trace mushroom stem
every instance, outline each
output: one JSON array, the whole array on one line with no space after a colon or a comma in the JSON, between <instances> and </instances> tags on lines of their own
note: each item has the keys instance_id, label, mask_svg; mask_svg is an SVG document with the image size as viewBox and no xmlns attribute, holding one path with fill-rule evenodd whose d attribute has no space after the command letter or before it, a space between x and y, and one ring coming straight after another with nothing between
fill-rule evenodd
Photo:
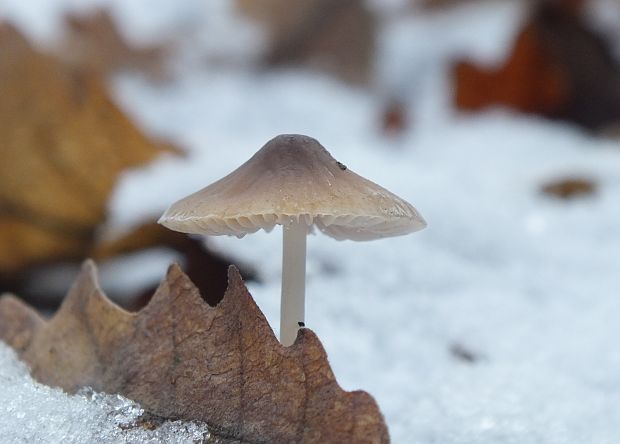
<instances>
[{"instance_id":1,"label":"mushroom stem","mask_svg":"<svg viewBox=\"0 0 620 444\"><path fill-rule=\"evenodd\" d=\"M280 318L280 341L285 347L294 344L299 328L303 325L305 318L305 284L306 262L306 247L307 225L302 221L296 221L283 226L283 254L282 277L281 309Z\"/></svg>"}]
</instances>

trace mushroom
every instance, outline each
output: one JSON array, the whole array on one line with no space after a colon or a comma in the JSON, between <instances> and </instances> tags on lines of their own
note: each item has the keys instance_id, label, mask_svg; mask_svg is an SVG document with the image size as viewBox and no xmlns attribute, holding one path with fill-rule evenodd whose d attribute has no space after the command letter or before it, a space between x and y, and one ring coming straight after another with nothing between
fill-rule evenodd
<instances>
[{"instance_id":1,"label":"mushroom","mask_svg":"<svg viewBox=\"0 0 620 444\"><path fill-rule=\"evenodd\" d=\"M187 233L207 235L234 235L238 237L263 229L269 232L277 225L283 225L283 247L280 340L285 347L294 343L299 328L304 326L306 237L311 227L315 226L324 233L338 240L348 239L362 241L407 234L424 228L427 224L413 206L380 186L358 175L339 162L315 139L302 135L279 135L268 142L250 159L230 174L203 189L176 202L164 214L158 221L170 229Z\"/></svg>"}]
</instances>

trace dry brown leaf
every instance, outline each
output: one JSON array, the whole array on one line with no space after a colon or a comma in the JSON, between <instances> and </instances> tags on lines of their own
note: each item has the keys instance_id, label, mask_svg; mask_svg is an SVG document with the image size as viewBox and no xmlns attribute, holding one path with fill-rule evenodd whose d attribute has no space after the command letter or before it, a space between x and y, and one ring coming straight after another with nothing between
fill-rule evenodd
<instances>
[{"instance_id":1,"label":"dry brown leaf","mask_svg":"<svg viewBox=\"0 0 620 444\"><path fill-rule=\"evenodd\" d=\"M529 25L522 30L507 61L498 69L484 69L468 62L461 62L456 65L455 70L456 93L455 97L457 108L467 110L476 110L495 105L503 105L520 111L550 115L557 114L567 102L569 93L566 75L544 46L535 27Z\"/></svg>"},{"instance_id":2,"label":"dry brown leaf","mask_svg":"<svg viewBox=\"0 0 620 444\"><path fill-rule=\"evenodd\" d=\"M595 194L597 189L596 183L588 179L574 178L563 178L544 184L541 189L542 193L564 199L569 199L577 197L589 196Z\"/></svg>"},{"instance_id":3,"label":"dry brown leaf","mask_svg":"<svg viewBox=\"0 0 620 444\"><path fill-rule=\"evenodd\" d=\"M68 227L57 230L55 225L49 227L45 224L51 222L45 218L19 217L9 211L0 202L0 276L14 277L18 268L26 264L48 261L50 258L62 256L66 258L76 258L83 257L84 244L88 242L91 236L90 231L84 233L81 227L69 233Z\"/></svg>"},{"instance_id":4,"label":"dry brown leaf","mask_svg":"<svg viewBox=\"0 0 620 444\"><path fill-rule=\"evenodd\" d=\"M349 82L360 84L368 82L370 78L375 46L376 20L367 8L362 0L342 0L335 2L331 0L309 0L302 2L292 2L285 0L237 0L237 6L242 13L257 20L265 25L270 39L270 48L266 57L266 62L273 65L292 64L302 64L327 71Z\"/></svg>"},{"instance_id":5,"label":"dry brown leaf","mask_svg":"<svg viewBox=\"0 0 620 444\"><path fill-rule=\"evenodd\" d=\"M67 34L59 52L59 56L78 67L85 68L104 76L123 70L139 71L154 80L160 80L166 77L164 66L164 58L166 51L163 46L152 46L138 47L129 43L119 30L108 10L101 9L85 15L68 14L65 18Z\"/></svg>"},{"instance_id":6,"label":"dry brown leaf","mask_svg":"<svg viewBox=\"0 0 620 444\"><path fill-rule=\"evenodd\" d=\"M37 312L25 304L19 299L11 295L3 295L0 299L0 339L16 350L20 354L29 347L35 333L45 326L45 321L39 316Z\"/></svg>"},{"instance_id":7,"label":"dry brown leaf","mask_svg":"<svg viewBox=\"0 0 620 444\"><path fill-rule=\"evenodd\" d=\"M221 300L227 287L227 272L229 264L237 263L245 280L260 281L257 271L251 266L221 252L213 250L201 239L189 237L182 233L173 232L153 221L140 225L125 233L109 233L98 237L96 245L86 254L100 261L107 261L108 265L136 254L150 254L155 251L163 251L177 255L186 273L211 305L215 305ZM80 239L76 231L68 231L64 237L41 228L23 224L19 219L13 220L7 216L0 219L0 229L14 233L18 230L30 230L26 233L22 233L22 239L31 244L13 244L8 246L11 250L5 252L4 258L22 258L23 251L40 253L33 259L38 259L42 264L9 274L0 274L0 293L7 292L19 294L21 298L40 310L55 311L59 306L66 293L57 285L47 289L40 284L48 276L58 276L58 271L63 269L63 273L69 281L76 275L84 255L84 240ZM125 309L138 310L147 304L156 289L158 282L154 280L128 290L118 288L109 295L114 300L120 301ZM68 242L76 251L74 261L66 258L61 262L50 262L49 258L55 253L55 242ZM9 268L11 263L0 265Z\"/></svg>"},{"instance_id":8,"label":"dry brown leaf","mask_svg":"<svg viewBox=\"0 0 620 444\"><path fill-rule=\"evenodd\" d=\"M95 227L104 219L108 197L121 171L144 164L159 154L164 148L145 137L110 99L104 85L98 78L82 74L50 57L35 51L15 28L7 24L0 24L0 139L0 273L13 273L27 266L47 260L83 257L92 245Z\"/></svg>"},{"instance_id":9,"label":"dry brown leaf","mask_svg":"<svg viewBox=\"0 0 620 444\"><path fill-rule=\"evenodd\" d=\"M382 119L382 130L384 134L390 137L399 135L406 131L408 124L408 119L407 110L405 104L398 100L389 100L386 104L383 110Z\"/></svg>"},{"instance_id":10,"label":"dry brown leaf","mask_svg":"<svg viewBox=\"0 0 620 444\"><path fill-rule=\"evenodd\" d=\"M107 393L119 393L138 402L151 413L164 417L205 421L216 435L246 443L281 442L326 443L384 443L389 441L387 429L374 399L364 391L344 392L337 384L320 341L311 330L302 328L294 345L287 348L279 344L265 318L249 294L237 270L233 266L229 271L229 286L223 299L215 308L206 304L192 283L177 266L173 265L148 306L136 313L127 313L109 301L97 286L94 263L87 261L59 311L49 322L44 322L30 309L11 296L0 298L0 338L16 348L38 381L73 392L86 385Z\"/></svg>"},{"instance_id":11,"label":"dry brown leaf","mask_svg":"<svg viewBox=\"0 0 620 444\"><path fill-rule=\"evenodd\" d=\"M460 109L475 110L494 105L504 105L520 111L540 114L548 117L568 120L591 130L597 130L620 122L620 69L607 42L589 27L583 16L584 0L542 0L534 3L531 15L521 31L505 64L498 69L485 69L467 62L461 62L455 67L456 104Z\"/></svg>"},{"instance_id":12,"label":"dry brown leaf","mask_svg":"<svg viewBox=\"0 0 620 444\"><path fill-rule=\"evenodd\" d=\"M203 239L194 238L183 233L172 231L155 222L147 222L135 228L130 232L120 237L112 238L97 244L90 256L99 261L154 248L166 247L179 253L183 256L183 265L185 272L209 304L216 305L221 301L227 287L227 268L232 263L236 263L241 269L243 277L247 280L259 280L256 271L250 266L246 264L240 264L238 260L233 260L222 253L210 250ZM129 307L138 309L145 305L153 294L157 282L153 282L153 288L133 299Z\"/></svg>"}]
</instances>

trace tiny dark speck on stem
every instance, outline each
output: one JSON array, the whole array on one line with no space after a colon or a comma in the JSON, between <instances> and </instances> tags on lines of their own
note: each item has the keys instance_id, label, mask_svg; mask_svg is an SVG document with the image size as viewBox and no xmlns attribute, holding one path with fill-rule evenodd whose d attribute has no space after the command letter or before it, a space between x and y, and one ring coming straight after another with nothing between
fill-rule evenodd
<instances>
[{"instance_id":1,"label":"tiny dark speck on stem","mask_svg":"<svg viewBox=\"0 0 620 444\"><path fill-rule=\"evenodd\" d=\"M348 169L347 168L346 165L342 164L341 162L337 161L337 164L340 169L344 171Z\"/></svg>"},{"instance_id":2,"label":"tiny dark speck on stem","mask_svg":"<svg viewBox=\"0 0 620 444\"><path fill-rule=\"evenodd\" d=\"M305 327L305 323L300 321L299 323L298 321L298 326L301 327Z\"/></svg>"}]
</instances>

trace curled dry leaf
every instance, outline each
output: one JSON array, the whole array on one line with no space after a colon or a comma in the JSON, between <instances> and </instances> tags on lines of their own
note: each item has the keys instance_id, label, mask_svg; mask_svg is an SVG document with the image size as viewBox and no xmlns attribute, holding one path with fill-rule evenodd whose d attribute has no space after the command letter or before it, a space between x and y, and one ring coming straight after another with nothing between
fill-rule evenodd
<instances>
[{"instance_id":1,"label":"curled dry leaf","mask_svg":"<svg viewBox=\"0 0 620 444\"><path fill-rule=\"evenodd\" d=\"M149 412L164 417L207 422L213 433L223 438L250 443L266 442L343 443L384 443L389 441L386 425L373 398L365 392L345 392L337 384L320 341L311 330L301 329L294 346L282 347L247 290L236 268L230 267L228 288L222 301L215 308L206 304L192 283L177 266L172 266L150 303L138 313L127 313L109 301L97 286L94 263L87 261L59 311L49 322L42 321L35 312L10 295L0 299L0 338L16 348L38 381L73 392L86 385L107 393L119 393L138 402Z\"/></svg>"}]
</instances>

